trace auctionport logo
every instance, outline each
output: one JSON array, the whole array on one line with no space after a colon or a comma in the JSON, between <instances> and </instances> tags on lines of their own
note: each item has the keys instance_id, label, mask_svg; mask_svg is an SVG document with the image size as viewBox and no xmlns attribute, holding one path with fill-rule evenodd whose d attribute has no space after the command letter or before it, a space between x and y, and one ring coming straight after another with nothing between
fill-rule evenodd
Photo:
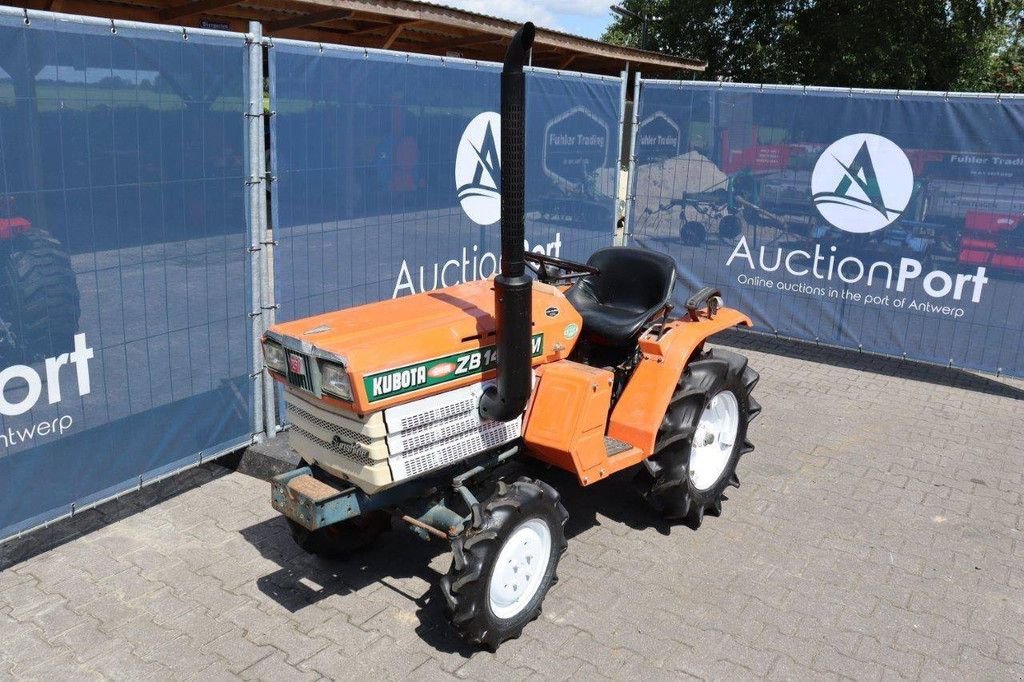
<instances>
[{"instance_id":1,"label":"auctionport logo","mask_svg":"<svg viewBox=\"0 0 1024 682\"><path fill-rule=\"evenodd\" d=\"M455 182L461 206L468 217L479 225L490 225L500 221L500 133L501 125L500 114L493 112L484 112L472 119L463 132L457 152L455 168Z\"/></svg>"},{"instance_id":2,"label":"auctionport logo","mask_svg":"<svg viewBox=\"0 0 1024 682\"><path fill-rule=\"evenodd\" d=\"M91 382L89 362L94 358L94 351L88 344L85 334L75 334L73 351L45 359L45 377L34 367L27 365L15 365L4 368L0 373L0 424L4 424L7 418L16 417L31 412L43 398L50 405L59 404L63 398L61 378L73 370L77 385L77 397L83 397L91 393ZM27 425L21 423L0 431L0 447L9 448L27 443L37 438L56 434L61 435L73 426L74 420L69 414ZM67 365L67 370L61 371Z\"/></svg>"},{"instance_id":3,"label":"auctionport logo","mask_svg":"<svg viewBox=\"0 0 1024 682\"><path fill-rule=\"evenodd\" d=\"M863 234L873 232L890 225L902 215L912 197L914 180L911 164L902 149L887 138L878 135L862 133L843 137L827 148L818 159L812 175L812 190L815 206L824 219L834 226L847 232Z\"/></svg>"}]
</instances>

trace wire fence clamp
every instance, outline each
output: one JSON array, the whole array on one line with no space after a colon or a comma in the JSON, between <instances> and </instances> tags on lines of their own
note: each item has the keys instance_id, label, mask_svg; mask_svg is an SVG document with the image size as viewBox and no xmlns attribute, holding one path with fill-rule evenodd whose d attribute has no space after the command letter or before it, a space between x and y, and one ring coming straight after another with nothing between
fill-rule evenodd
<instances>
[{"instance_id":1,"label":"wire fence clamp","mask_svg":"<svg viewBox=\"0 0 1024 682\"><path fill-rule=\"evenodd\" d=\"M24 25L28 26L31 25L31 20L28 14L28 11L26 7L24 10L23 8L23 19Z\"/></svg>"},{"instance_id":2,"label":"wire fence clamp","mask_svg":"<svg viewBox=\"0 0 1024 682\"><path fill-rule=\"evenodd\" d=\"M272 304L274 305L262 306L261 305L261 310L275 310L279 309L280 305L278 304Z\"/></svg>"},{"instance_id":3,"label":"wire fence clamp","mask_svg":"<svg viewBox=\"0 0 1024 682\"><path fill-rule=\"evenodd\" d=\"M187 28L183 26L182 29L182 36L183 40L187 41L189 38L189 36L187 32Z\"/></svg>"},{"instance_id":4,"label":"wire fence clamp","mask_svg":"<svg viewBox=\"0 0 1024 682\"><path fill-rule=\"evenodd\" d=\"M258 252L262 250L261 246L257 244L252 244L245 248L248 253L254 253Z\"/></svg>"},{"instance_id":5,"label":"wire fence clamp","mask_svg":"<svg viewBox=\"0 0 1024 682\"><path fill-rule=\"evenodd\" d=\"M248 186L261 184L264 182L264 178L257 176L249 176L249 179L244 183Z\"/></svg>"},{"instance_id":6,"label":"wire fence clamp","mask_svg":"<svg viewBox=\"0 0 1024 682\"><path fill-rule=\"evenodd\" d=\"M262 241L258 242L262 245L264 245L277 246L279 242L276 240L264 240L266 241Z\"/></svg>"}]
</instances>

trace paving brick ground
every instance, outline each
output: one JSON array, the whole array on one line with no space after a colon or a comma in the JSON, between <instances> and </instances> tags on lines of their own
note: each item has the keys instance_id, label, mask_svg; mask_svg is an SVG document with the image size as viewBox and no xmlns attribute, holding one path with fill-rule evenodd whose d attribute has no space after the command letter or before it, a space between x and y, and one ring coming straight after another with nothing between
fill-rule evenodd
<instances>
[{"instance_id":1,"label":"paving brick ground","mask_svg":"<svg viewBox=\"0 0 1024 682\"><path fill-rule=\"evenodd\" d=\"M466 650L446 626L436 580L450 562L444 547L390 534L372 551L348 562L330 563L303 555L291 542L284 523L270 508L266 483L212 464L0 549L0 679L305 679L584 678L677 679L688 678L1024 679L1024 467L1017 447L1024 439L1024 384L763 339L732 337L726 342L744 346L763 379L756 393L765 410L751 431L758 448L741 462L742 488L731 492L722 518L709 518L699 531L663 526L638 503L625 479L610 480L583 492L567 476L547 475L565 494L572 540L542 617L495 654Z\"/></svg>"}]
</instances>

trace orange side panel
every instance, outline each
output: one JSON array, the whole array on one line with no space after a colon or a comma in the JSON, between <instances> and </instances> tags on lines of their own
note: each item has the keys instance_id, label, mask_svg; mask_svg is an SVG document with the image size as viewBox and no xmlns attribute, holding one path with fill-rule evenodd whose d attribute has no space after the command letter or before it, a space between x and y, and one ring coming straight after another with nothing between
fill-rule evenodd
<instances>
[{"instance_id":1,"label":"orange side panel","mask_svg":"<svg viewBox=\"0 0 1024 682\"><path fill-rule=\"evenodd\" d=\"M602 464L607 459L604 441L614 375L610 372L566 360L544 365L540 373L540 380L527 416L524 439L535 457L552 465L577 474L582 483L584 472Z\"/></svg>"},{"instance_id":2,"label":"orange side panel","mask_svg":"<svg viewBox=\"0 0 1024 682\"><path fill-rule=\"evenodd\" d=\"M750 318L735 310L723 307L712 320L702 315L699 321L677 320L670 323L659 340L653 333L643 336L639 342L643 356L611 415L608 431L609 436L640 448L648 456L653 453L656 437L665 411L684 368L691 355L710 335L738 325L751 326Z\"/></svg>"}]
</instances>

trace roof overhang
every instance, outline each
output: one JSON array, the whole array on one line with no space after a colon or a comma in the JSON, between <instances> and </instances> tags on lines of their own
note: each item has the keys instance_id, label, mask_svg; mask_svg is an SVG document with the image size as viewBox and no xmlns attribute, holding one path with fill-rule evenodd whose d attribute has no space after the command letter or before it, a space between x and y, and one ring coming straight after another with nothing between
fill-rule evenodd
<instances>
[{"instance_id":1,"label":"roof overhang","mask_svg":"<svg viewBox=\"0 0 1024 682\"><path fill-rule=\"evenodd\" d=\"M120 19L198 27L245 31L249 20L262 22L265 35L437 55L445 55L500 62L508 40L518 27L516 22L439 5L409 0L189 0L26 0L27 8ZM650 75L677 76L704 70L705 62L619 46L538 27L532 64L550 68L610 74L617 74L625 68Z\"/></svg>"}]
</instances>

